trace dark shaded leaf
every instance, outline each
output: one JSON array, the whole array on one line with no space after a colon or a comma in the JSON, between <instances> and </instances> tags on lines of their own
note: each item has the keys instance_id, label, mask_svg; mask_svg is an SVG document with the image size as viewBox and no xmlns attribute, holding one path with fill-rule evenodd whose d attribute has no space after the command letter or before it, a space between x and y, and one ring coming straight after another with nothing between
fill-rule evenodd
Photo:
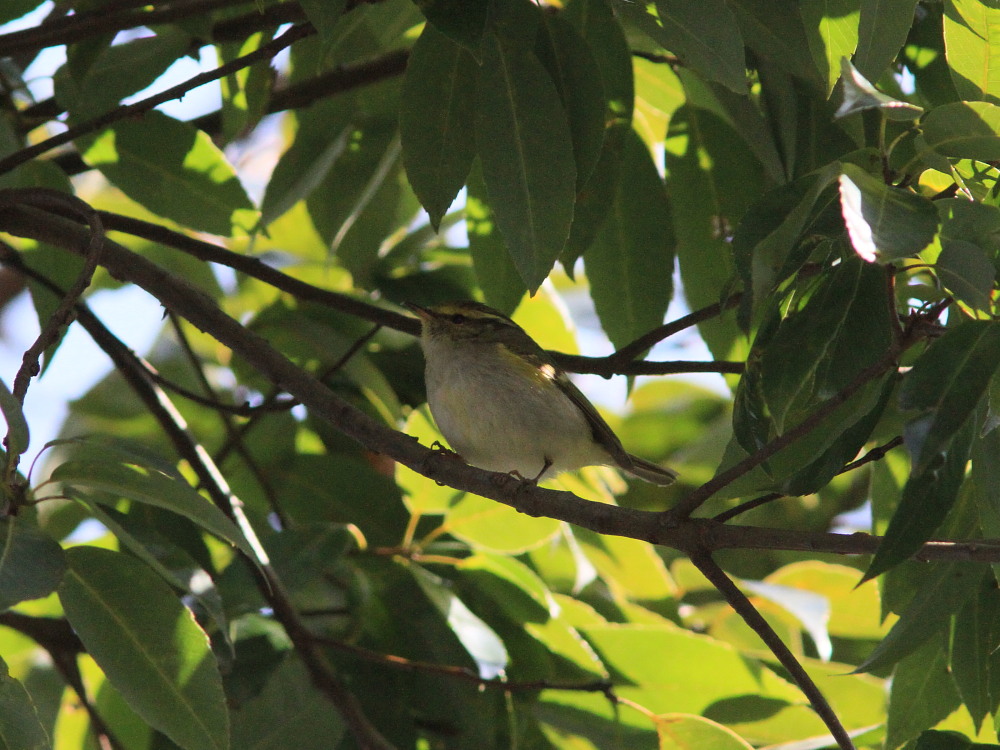
<instances>
[{"instance_id":1,"label":"dark shaded leaf","mask_svg":"<svg viewBox=\"0 0 1000 750\"><path fill-rule=\"evenodd\" d=\"M415 45L407 66L400 107L400 133L407 176L415 192L428 212L432 226L436 229L464 183L475 155L475 98L477 67L470 53L428 24Z\"/></svg>"},{"instance_id":2,"label":"dark shaded leaf","mask_svg":"<svg viewBox=\"0 0 1000 750\"><path fill-rule=\"evenodd\" d=\"M547 276L567 239L573 215L576 175L570 130L554 84L545 69L531 50L504 41L491 34L484 37L483 58L478 84L477 146L492 207L514 263L528 289L533 293Z\"/></svg>"},{"instance_id":3,"label":"dark shaded leaf","mask_svg":"<svg viewBox=\"0 0 1000 750\"><path fill-rule=\"evenodd\" d=\"M913 22L913 16L918 0L909 0L889 2L885 0L861 0L857 48L854 54L854 64L859 72L868 80L877 80L886 68L895 58L900 49L906 41L908 32Z\"/></svg>"},{"instance_id":4,"label":"dark shaded leaf","mask_svg":"<svg viewBox=\"0 0 1000 750\"><path fill-rule=\"evenodd\" d=\"M52 472L51 479L73 487L100 491L94 499L107 504L114 504L121 497L169 510L186 517L206 530L231 542L253 558L253 551L240 530L215 506L179 477L164 473L154 468L136 463L90 460L71 460L61 464Z\"/></svg>"},{"instance_id":5,"label":"dark shaded leaf","mask_svg":"<svg viewBox=\"0 0 1000 750\"><path fill-rule=\"evenodd\" d=\"M11 676L6 662L0 657L0 746L7 750L48 750L51 744L31 696L26 690L23 684Z\"/></svg>"},{"instance_id":6,"label":"dark shaded leaf","mask_svg":"<svg viewBox=\"0 0 1000 750\"><path fill-rule=\"evenodd\" d=\"M62 549L58 543L29 521L14 516L0 519L0 610L7 609L18 602L45 597L56 589L65 571L66 565Z\"/></svg>"},{"instance_id":7,"label":"dark shaded leaf","mask_svg":"<svg viewBox=\"0 0 1000 750\"><path fill-rule=\"evenodd\" d=\"M900 407L923 412L917 419L924 425L918 432L920 438L914 442L908 439L907 445L914 458L913 475L920 474L939 460L938 456L947 450L947 446L969 417L988 388L991 377L1000 365L1000 324L982 321L966 321L938 338L915 362L913 368L904 379L899 394Z\"/></svg>"},{"instance_id":8,"label":"dark shaded leaf","mask_svg":"<svg viewBox=\"0 0 1000 750\"><path fill-rule=\"evenodd\" d=\"M886 744L895 748L946 717L961 704L952 676L948 673L947 652L943 638L939 637L927 642L924 646L901 661L897 666L893 675L886 732Z\"/></svg>"},{"instance_id":9,"label":"dark shaded leaf","mask_svg":"<svg viewBox=\"0 0 1000 750\"><path fill-rule=\"evenodd\" d=\"M936 107L928 112L921 122L924 140L928 148L944 156L992 161L1000 160L1000 106L984 102L957 102Z\"/></svg>"},{"instance_id":10,"label":"dark shaded leaf","mask_svg":"<svg viewBox=\"0 0 1000 750\"><path fill-rule=\"evenodd\" d=\"M129 556L97 548L80 546L66 551L70 569L60 589L60 599L70 622L91 655L130 706L150 724L186 750L221 750L229 747L228 715L219 671L206 636L192 616L160 578L140 562Z\"/></svg>"},{"instance_id":11,"label":"dark shaded leaf","mask_svg":"<svg viewBox=\"0 0 1000 750\"><path fill-rule=\"evenodd\" d=\"M632 178L620 183L612 211L593 244L584 257L592 297L603 328L617 349L662 323L672 292L674 238L669 205L664 186L644 142L634 131L626 142L622 168Z\"/></svg>"},{"instance_id":12,"label":"dark shaded leaf","mask_svg":"<svg viewBox=\"0 0 1000 750\"><path fill-rule=\"evenodd\" d=\"M536 53L549 72L557 88L567 116L572 139L577 172L577 190L582 189L591 176L601 155L605 134L606 99L601 79L601 70L590 51L588 43L570 22L560 16L545 14L539 28Z\"/></svg>"},{"instance_id":13,"label":"dark shaded leaf","mask_svg":"<svg viewBox=\"0 0 1000 750\"><path fill-rule=\"evenodd\" d=\"M937 564L918 589L916 593L886 637L880 642L868 657L855 671L860 672L881 672L891 667L926 643L934 634L941 634L953 614L960 609L977 589L983 576L983 568L973 563L961 562Z\"/></svg>"},{"instance_id":14,"label":"dark shaded leaf","mask_svg":"<svg viewBox=\"0 0 1000 750\"><path fill-rule=\"evenodd\" d=\"M511 259L489 203L486 189L479 166L476 161L469 176L465 212L466 228L470 253L478 282L489 305L507 314L512 314L526 291L526 287Z\"/></svg>"},{"instance_id":15,"label":"dark shaded leaf","mask_svg":"<svg viewBox=\"0 0 1000 750\"><path fill-rule=\"evenodd\" d=\"M1000 704L1000 654L996 650L1000 640L1000 597L995 578L984 575L977 595L971 597L955 617L949 664L960 695L972 718L977 732L987 715L994 714Z\"/></svg>"}]
</instances>

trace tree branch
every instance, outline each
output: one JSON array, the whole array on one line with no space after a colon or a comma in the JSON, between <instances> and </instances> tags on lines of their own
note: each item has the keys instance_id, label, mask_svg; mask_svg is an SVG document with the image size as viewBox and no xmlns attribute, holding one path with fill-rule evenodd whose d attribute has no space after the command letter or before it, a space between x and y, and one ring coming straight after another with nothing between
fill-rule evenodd
<instances>
[{"instance_id":1,"label":"tree branch","mask_svg":"<svg viewBox=\"0 0 1000 750\"><path fill-rule=\"evenodd\" d=\"M814 682L792 653L755 607L717 564L707 552L695 549L688 551L691 561L722 595L731 606L762 640L792 677L826 725L842 750L855 750L854 744L838 717Z\"/></svg>"},{"instance_id":2,"label":"tree branch","mask_svg":"<svg viewBox=\"0 0 1000 750\"><path fill-rule=\"evenodd\" d=\"M779 452L815 429L868 383L883 375L893 367L899 355L898 347L892 347L881 358L858 373L850 383L825 402L800 423L774 439L729 469L718 474L685 497L674 508L663 512L664 524L672 525L689 516L715 493L765 462Z\"/></svg>"},{"instance_id":3,"label":"tree branch","mask_svg":"<svg viewBox=\"0 0 1000 750\"><path fill-rule=\"evenodd\" d=\"M106 354L159 423L180 457L187 461L214 503L236 523L255 551L257 559L248 561L257 578L259 590L282 625L310 673L314 683L326 696L338 711L355 736L360 746L374 750L393 750L391 746L365 716L357 699L343 683L312 640L311 635L299 617L282 582L268 561L267 555L242 509L242 504L232 491L208 454L190 433L187 426L164 392L155 385L149 376L149 366L117 339L85 305L77 303L78 321ZM20 270L59 293L44 276L18 264ZM19 259L5 257L4 262L16 265Z\"/></svg>"},{"instance_id":4,"label":"tree branch","mask_svg":"<svg viewBox=\"0 0 1000 750\"><path fill-rule=\"evenodd\" d=\"M209 71L204 72L166 90L129 105L120 105L99 116L75 125L60 133L10 155L0 161L0 175L8 172L20 165L54 148L101 129L117 121L144 113L163 103L175 99L200 86L231 74L262 60L269 59L296 41L315 33L311 25L303 24L289 29L279 37L251 52Z\"/></svg>"},{"instance_id":5,"label":"tree branch","mask_svg":"<svg viewBox=\"0 0 1000 750\"><path fill-rule=\"evenodd\" d=\"M210 298L174 275L108 239L102 262L116 278L136 284L242 357L314 413L369 450L384 454L438 482L500 502L527 514L563 520L599 533L629 537L683 550L695 547L709 551L734 548L796 550L842 554L873 554L880 538L864 534L848 535L724 525L705 519L678 519L677 525L664 524L661 512L644 511L587 501L569 492L541 488L507 474L489 472L465 464L420 445L414 438L391 429L338 398L324 385L280 354L264 339L223 313ZM0 228L16 235L38 239L77 253L87 230L71 221L28 207L0 211ZM915 555L916 559L1000 561L1000 540L928 543Z\"/></svg>"}]
</instances>

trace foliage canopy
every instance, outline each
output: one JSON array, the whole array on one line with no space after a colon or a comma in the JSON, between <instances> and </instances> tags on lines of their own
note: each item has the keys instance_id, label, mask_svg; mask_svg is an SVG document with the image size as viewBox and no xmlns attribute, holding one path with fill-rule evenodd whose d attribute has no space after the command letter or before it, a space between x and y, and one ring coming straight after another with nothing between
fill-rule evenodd
<instances>
[{"instance_id":1,"label":"foliage canopy","mask_svg":"<svg viewBox=\"0 0 1000 750\"><path fill-rule=\"evenodd\" d=\"M0 745L6 748L611 748L859 747L920 750L995 747L1000 706L1000 323L996 322L1000 239L1000 12L991 0L800 0L619 1L279 0L58 0L38 26L0 34L4 110L0 122L0 261L29 287L42 332L0 389L6 431L0 523ZM626 483L611 470L591 468L541 487L471 468L431 446L439 437L425 405L415 322L399 305L474 297L511 314L570 371L629 378L629 413L608 417L630 451L680 470L670 489ZM114 370L72 405L58 441L36 446L22 405L39 368L73 368L57 352L66 326L79 326L105 351ZM92 292L139 286L164 306L163 333L143 360L86 304ZM219 87L220 109L187 122L157 108L202 84ZM56 47L67 53L46 99L25 83L30 65ZM579 356L576 329L607 335L613 355ZM189 80L164 72L200 50L218 61ZM39 0L7 0L0 24L35 10ZM725 390L684 374L723 373ZM691 313L663 324L676 296ZM712 361L666 360L700 348Z\"/></svg>"}]
</instances>

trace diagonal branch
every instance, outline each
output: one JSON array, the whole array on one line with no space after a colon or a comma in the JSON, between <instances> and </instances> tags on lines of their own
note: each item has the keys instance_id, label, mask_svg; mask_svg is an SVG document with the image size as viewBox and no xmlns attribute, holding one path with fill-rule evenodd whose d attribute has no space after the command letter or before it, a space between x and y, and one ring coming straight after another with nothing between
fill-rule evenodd
<instances>
[{"instance_id":1,"label":"diagonal branch","mask_svg":"<svg viewBox=\"0 0 1000 750\"><path fill-rule=\"evenodd\" d=\"M205 449L200 445L166 395L153 381L149 374L151 368L114 336L84 304L78 303L76 308L79 323L108 356L163 429L180 457L187 461L214 503L237 524L255 552L257 559L248 561L257 578L259 590L272 609L275 617L282 625L310 673L313 681L340 713L361 747L383 750L394 750L366 717L355 695L351 693L313 641L311 636L298 614L283 583L268 561L267 555L243 511L242 503L233 492ZM55 293L60 292L48 279L21 264L18 256L4 258L5 262L36 279Z\"/></svg>"},{"instance_id":2,"label":"diagonal branch","mask_svg":"<svg viewBox=\"0 0 1000 750\"><path fill-rule=\"evenodd\" d=\"M697 568L713 585L740 616L758 635L788 672L811 703L814 709L826 725L842 750L855 750L854 744L846 730L824 696L802 666L766 620L712 558L710 554L702 550L690 550L690 559Z\"/></svg>"},{"instance_id":3,"label":"diagonal branch","mask_svg":"<svg viewBox=\"0 0 1000 750\"><path fill-rule=\"evenodd\" d=\"M900 354L896 347L891 347L884 356L858 373L854 379L797 425L774 439L746 458L702 485L682 499L674 508L663 512L664 523L670 526L689 516L713 495L720 490L746 474L818 427L841 406L870 382L880 377L893 368Z\"/></svg>"}]
</instances>

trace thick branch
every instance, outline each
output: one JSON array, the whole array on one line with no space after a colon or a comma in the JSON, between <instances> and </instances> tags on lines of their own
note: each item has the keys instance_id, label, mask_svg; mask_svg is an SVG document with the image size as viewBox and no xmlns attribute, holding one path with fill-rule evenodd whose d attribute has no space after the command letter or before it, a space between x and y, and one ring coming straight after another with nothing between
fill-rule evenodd
<instances>
[{"instance_id":1,"label":"thick branch","mask_svg":"<svg viewBox=\"0 0 1000 750\"><path fill-rule=\"evenodd\" d=\"M679 549L691 549L693 544L704 550L737 548L800 550L846 554L873 554L879 538L861 534L845 535L722 525L705 519L680 519L676 526L662 524L662 514L590 502L567 492L539 488L509 475L489 472L472 467L423 446L409 436L390 429L337 397L324 385L280 354L265 340L219 310L213 299L142 257L108 239L102 261L116 278L139 285L169 308L227 346L317 415L368 449L390 457L424 475L455 488L496 500L527 514L563 520L600 533L629 537ZM35 238L77 253L86 230L70 221L26 207L0 212L0 228L17 235ZM1000 561L1000 540L928 543L915 556L919 559L948 559Z\"/></svg>"}]
</instances>

